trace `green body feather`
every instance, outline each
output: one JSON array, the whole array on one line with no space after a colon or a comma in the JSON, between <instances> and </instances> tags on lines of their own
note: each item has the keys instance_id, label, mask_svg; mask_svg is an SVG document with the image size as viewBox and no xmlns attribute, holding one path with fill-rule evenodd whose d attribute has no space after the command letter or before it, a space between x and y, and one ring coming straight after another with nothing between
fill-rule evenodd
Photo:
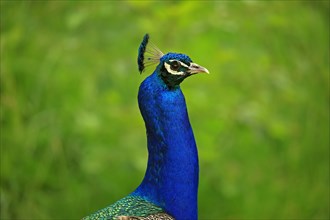
<instances>
[{"instance_id":1,"label":"green body feather","mask_svg":"<svg viewBox=\"0 0 330 220\"><path fill-rule=\"evenodd\" d=\"M157 214L165 212L161 208L149 202L138 196L129 195L120 200L113 204L96 212L91 215L84 218L83 220L107 219L110 219L117 220L119 216L145 217L148 219L148 216Z\"/></svg>"}]
</instances>

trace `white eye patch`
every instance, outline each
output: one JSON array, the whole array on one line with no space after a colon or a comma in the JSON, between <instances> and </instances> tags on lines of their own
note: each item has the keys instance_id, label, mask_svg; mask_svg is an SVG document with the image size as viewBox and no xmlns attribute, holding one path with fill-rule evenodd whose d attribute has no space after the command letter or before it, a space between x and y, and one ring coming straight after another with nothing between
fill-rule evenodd
<instances>
[{"instance_id":1,"label":"white eye patch","mask_svg":"<svg viewBox=\"0 0 330 220\"><path fill-rule=\"evenodd\" d=\"M173 75L183 75L186 74L182 71L176 71L172 69L171 70L171 65L165 62L164 65L164 66L169 73ZM181 66L188 68L188 66L184 63L178 60L168 60L171 62L175 61L179 62Z\"/></svg>"}]
</instances>

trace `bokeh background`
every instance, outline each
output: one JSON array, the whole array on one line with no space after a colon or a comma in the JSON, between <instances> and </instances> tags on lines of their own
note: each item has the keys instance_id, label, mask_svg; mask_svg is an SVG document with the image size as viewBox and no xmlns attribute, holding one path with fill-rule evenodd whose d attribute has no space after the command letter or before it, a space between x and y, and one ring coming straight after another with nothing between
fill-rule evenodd
<instances>
[{"instance_id":1,"label":"bokeh background","mask_svg":"<svg viewBox=\"0 0 330 220\"><path fill-rule=\"evenodd\" d=\"M141 76L137 69L137 50L144 34L149 33L153 42L164 52L174 51L188 54L194 61L208 68L211 74L197 75L186 80L181 87L185 94L191 121L198 144L200 161L199 219L329 219L329 1L166 1L162 2L138 1L1 1L1 219L78 219L110 204L134 190L143 178L147 157L145 129L137 104L137 93L140 82L152 71L152 67Z\"/></svg>"}]
</instances>

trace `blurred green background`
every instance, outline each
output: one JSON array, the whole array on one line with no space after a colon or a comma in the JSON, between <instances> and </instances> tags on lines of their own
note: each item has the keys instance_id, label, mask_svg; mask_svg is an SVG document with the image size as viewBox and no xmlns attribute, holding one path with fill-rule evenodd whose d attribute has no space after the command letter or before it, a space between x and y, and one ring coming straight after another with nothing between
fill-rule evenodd
<instances>
[{"instance_id":1,"label":"blurred green background","mask_svg":"<svg viewBox=\"0 0 330 220\"><path fill-rule=\"evenodd\" d=\"M195 62L208 68L211 74L191 77L182 84L199 150L200 164L199 219L329 219L329 1L194 1L190 2L180 1L153 2L143 1L95 1L48 1L1 1L1 219L78 219L110 204L131 192L141 181L145 172L147 156L144 124L137 107L137 92L140 83L153 69L140 76L137 69L137 50L144 34L150 33L152 41L164 52L174 51L188 54Z\"/></svg>"}]
</instances>

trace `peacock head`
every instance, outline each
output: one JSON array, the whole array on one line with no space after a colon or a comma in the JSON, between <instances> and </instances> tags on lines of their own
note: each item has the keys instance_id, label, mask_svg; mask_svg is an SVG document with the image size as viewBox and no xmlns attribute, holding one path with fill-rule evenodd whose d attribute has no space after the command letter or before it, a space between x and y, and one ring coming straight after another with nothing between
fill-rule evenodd
<instances>
[{"instance_id":1,"label":"peacock head","mask_svg":"<svg viewBox=\"0 0 330 220\"><path fill-rule=\"evenodd\" d=\"M172 88L177 86L186 78L197 73L210 73L207 69L193 62L190 57L184 54L176 53L168 53L164 55L154 44L150 43L148 48L149 37L146 33L139 48L138 63L140 73L142 73L146 67L155 64L159 63L156 69L156 71L161 78L168 87Z\"/></svg>"}]
</instances>

